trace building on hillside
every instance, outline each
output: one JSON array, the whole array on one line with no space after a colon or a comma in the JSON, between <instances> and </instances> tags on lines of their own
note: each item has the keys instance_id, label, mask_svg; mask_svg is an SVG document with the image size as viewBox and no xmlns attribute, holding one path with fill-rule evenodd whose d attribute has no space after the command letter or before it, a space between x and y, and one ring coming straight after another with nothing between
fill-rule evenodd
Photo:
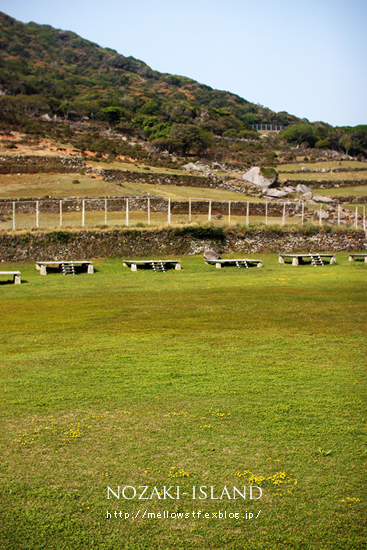
<instances>
[{"instance_id":1,"label":"building on hillside","mask_svg":"<svg viewBox=\"0 0 367 550\"><path fill-rule=\"evenodd\" d=\"M281 131L285 127L277 124L252 124L251 127L252 129L260 131L262 130L265 131Z\"/></svg>"}]
</instances>

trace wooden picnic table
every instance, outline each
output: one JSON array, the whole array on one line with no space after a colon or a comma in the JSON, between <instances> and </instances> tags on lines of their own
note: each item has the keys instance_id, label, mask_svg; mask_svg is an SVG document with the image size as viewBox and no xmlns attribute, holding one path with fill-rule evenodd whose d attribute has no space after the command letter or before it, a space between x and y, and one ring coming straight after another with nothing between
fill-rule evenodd
<instances>
[{"instance_id":1,"label":"wooden picnic table","mask_svg":"<svg viewBox=\"0 0 367 550\"><path fill-rule=\"evenodd\" d=\"M311 264L315 266L321 266L325 265L323 259L324 258L330 258L330 265L336 262L335 254L328 254L312 253L314 254L307 253L302 254L279 254L279 263L285 263L285 258L292 258L292 265L298 265L303 262L304 258L311 259Z\"/></svg>"},{"instance_id":2,"label":"wooden picnic table","mask_svg":"<svg viewBox=\"0 0 367 550\"><path fill-rule=\"evenodd\" d=\"M13 283L16 284L21 284L21 272L19 271L0 271L0 275L13 275Z\"/></svg>"},{"instance_id":3,"label":"wooden picnic table","mask_svg":"<svg viewBox=\"0 0 367 550\"><path fill-rule=\"evenodd\" d=\"M47 267L61 267L62 274L65 275L70 273L75 275L75 266L87 266L87 273L92 274L94 273L93 262L85 260L79 261L81 260L59 260L55 261L36 261L36 269L39 270L41 275L47 275Z\"/></svg>"},{"instance_id":4,"label":"wooden picnic table","mask_svg":"<svg viewBox=\"0 0 367 550\"><path fill-rule=\"evenodd\" d=\"M210 265L215 265L218 269L227 264L229 265L234 264L239 268L243 267L248 269L251 265L255 265L258 267L262 267L262 261L255 259L222 259L205 259L205 262Z\"/></svg>"},{"instance_id":5,"label":"wooden picnic table","mask_svg":"<svg viewBox=\"0 0 367 550\"><path fill-rule=\"evenodd\" d=\"M131 271L137 271L138 266L146 267L151 268L156 272L165 272L167 267L175 266L174 267L175 270L181 270L181 265L180 260L123 260L123 265L126 267L131 267Z\"/></svg>"}]
</instances>

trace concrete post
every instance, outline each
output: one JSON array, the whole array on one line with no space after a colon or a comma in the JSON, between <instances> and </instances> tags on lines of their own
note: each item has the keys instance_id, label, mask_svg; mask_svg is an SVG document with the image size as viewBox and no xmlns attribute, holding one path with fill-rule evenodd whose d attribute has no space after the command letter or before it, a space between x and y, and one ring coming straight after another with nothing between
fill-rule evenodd
<instances>
[{"instance_id":1,"label":"concrete post","mask_svg":"<svg viewBox=\"0 0 367 550\"><path fill-rule=\"evenodd\" d=\"M279 261L278 259L279 263L280 263L284 264L285 262L283 257L281 256L279 256Z\"/></svg>"},{"instance_id":2,"label":"concrete post","mask_svg":"<svg viewBox=\"0 0 367 550\"><path fill-rule=\"evenodd\" d=\"M137 271L137 265L135 264L131 264L131 271Z\"/></svg>"},{"instance_id":3,"label":"concrete post","mask_svg":"<svg viewBox=\"0 0 367 550\"><path fill-rule=\"evenodd\" d=\"M21 284L21 279L20 274L18 275L14 275L14 284Z\"/></svg>"},{"instance_id":4,"label":"concrete post","mask_svg":"<svg viewBox=\"0 0 367 550\"><path fill-rule=\"evenodd\" d=\"M285 225L285 218L286 216L285 217L286 212L285 209L285 205L284 203L283 208L282 221L282 225Z\"/></svg>"},{"instance_id":5,"label":"concrete post","mask_svg":"<svg viewBox=\"0 0 367 550\"><path fill-rule=\"evenodd\" d=\"M126 201L126 218L125 225L128 226L129 226L129 203L127 198Z\"/></svg>"},{"instance_id":6,"label":"concrete post","mask_svg":"<svg viewBox=\"0 0 367 550\"><path fill-rule=\"evenodd\" d=\"M348 261L354 261L354 260L353 256L350 255L348 259Z\"/></svg>"},{"instance_id":7,"label":"concrete post","mask_svg":"<svg viewBox=\"0 0 367 550\"><path fill-rule=\"evenodd\" d=\"M60 226L61 228L63 223L62 214L62 205L63 201L61 199L60 201Z\"/></svg>"},{"instance_id":8,"label":"concrete post","mask_svg":"<svg viewBox=\"0 0 367 550\"><path fill-rule=\"evenodd\" d=\"M93 264L88 264L87 272L88 274L92 274L94 273L94 269Z\"/></svg>"},{"instance_id":9,"label":"concrete post","mask_svg":"<svg viewBox=\"0 0 367 550\"><path fill-rule=\"evenodd\" d=\"M332 264L336 263L336 259L334 255L330 260L330 264Z\"/></svg>"},{"instance_id":10,"label":"concrete post","mask_svg":"<svg viewBox=\"0 0 367 550\"><path fill-rule=\"evenodd\" d=\"M210 223L211 219L211 200L209 200L209 204L208 215L208 220Z\"/></svg>"},{"instance_id":11,"label":"concrete post","mask_svg":"<svg viewBox=\"0 0 367 550\"><path fill-rule=\"evenodd\" d=\"M297 266L299 265L299 261L298 257L296 257L292 259L292 264L293 266Z\"/></svg>"},{"instance_id":12,"label":"concrete post","mask_svg":"<svg viewBox=\"0 0 367 550\"><path fill-rule=\"evenodd\" d=\"M219 262L216 263L216 268L220 269L221 267L222 269L222 264Z\"/></svg>"},{"instance_id":13,"label":"concrete post","mask_svg":"<svg viewBox=\"0 0 367 550\"><path fill-rule=\"evenodd\" d=\"M181 265L179 262L175 264L175 270L181 270Z\"/></svg>"},{"instance_id":14,"label":"concrete post","mask_svg":"<svg viewBox=\"0 0 367 550\"><path fill-rule=\"evenodd\" d=\"M39 224L39 201L36 201L36 227L38 230Z\"/></svg>"},{"instance_id":15,"label":"concrete post","mask_svg":"<svg viewBox=\"0 0 367 550\"><path fill-rule=\"evenodd\" d=\"M47 275L47 270L46 265L42 264L41 267L40 271L40 275Z\"/></svg>"}]
</instances>

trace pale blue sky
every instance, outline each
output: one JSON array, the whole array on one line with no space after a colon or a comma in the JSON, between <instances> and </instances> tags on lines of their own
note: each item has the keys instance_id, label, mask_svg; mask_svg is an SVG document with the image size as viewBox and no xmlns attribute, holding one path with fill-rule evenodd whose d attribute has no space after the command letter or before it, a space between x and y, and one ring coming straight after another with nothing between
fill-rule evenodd
<instances>
[{"instance_id":1,"label":"pale blue sky","mask_svg":"<svg viewBox=\"0 0 367 550\"><path fill-rule=\"evenodd\" d=\"M259 103L276 111L285 111L312 121L321 120L334 125L348 125L367 124L367 73L366 69L367 45L367 2L363 0L351 0L347 2L339 0L256 0L189 0L179 3L170 0L57 0L0 0L0 10L23 22L33 21L72 31L102 46L112 48L127 56L131 55L146 62L151 68L163 72L187 76L212 87L233 92L252 102Z\"/></svg>"}]
</instances>

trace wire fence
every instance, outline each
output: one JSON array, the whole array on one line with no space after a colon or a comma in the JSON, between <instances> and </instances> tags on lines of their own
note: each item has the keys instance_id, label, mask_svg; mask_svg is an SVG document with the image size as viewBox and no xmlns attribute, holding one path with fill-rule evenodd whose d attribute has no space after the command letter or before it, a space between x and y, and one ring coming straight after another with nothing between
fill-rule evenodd
<instances>
[{"instance_id":1,"label":"wire fence","mask_svg":"<svg viewBox=\"0 0 367 550\"><path fill-rule=\"evenodd\" d=\"M6 200L0 201L0 229L14 230L47 228L113 226L156 225L179 223L209 222L233 224L240 223L248 225L252 223L273 224L300 224L309 223L352 226L366 230L365 206L356 206L354 211L343 208L339 204L336 208L321 204L310 208L303 202L284 201L283 203L252 201L219 201L211 199L191 197L185 200L175 200L152 197L126 197L124 198L78 198L27 200L20 199L16 201Z\"/></svg>"}]
</instances>

